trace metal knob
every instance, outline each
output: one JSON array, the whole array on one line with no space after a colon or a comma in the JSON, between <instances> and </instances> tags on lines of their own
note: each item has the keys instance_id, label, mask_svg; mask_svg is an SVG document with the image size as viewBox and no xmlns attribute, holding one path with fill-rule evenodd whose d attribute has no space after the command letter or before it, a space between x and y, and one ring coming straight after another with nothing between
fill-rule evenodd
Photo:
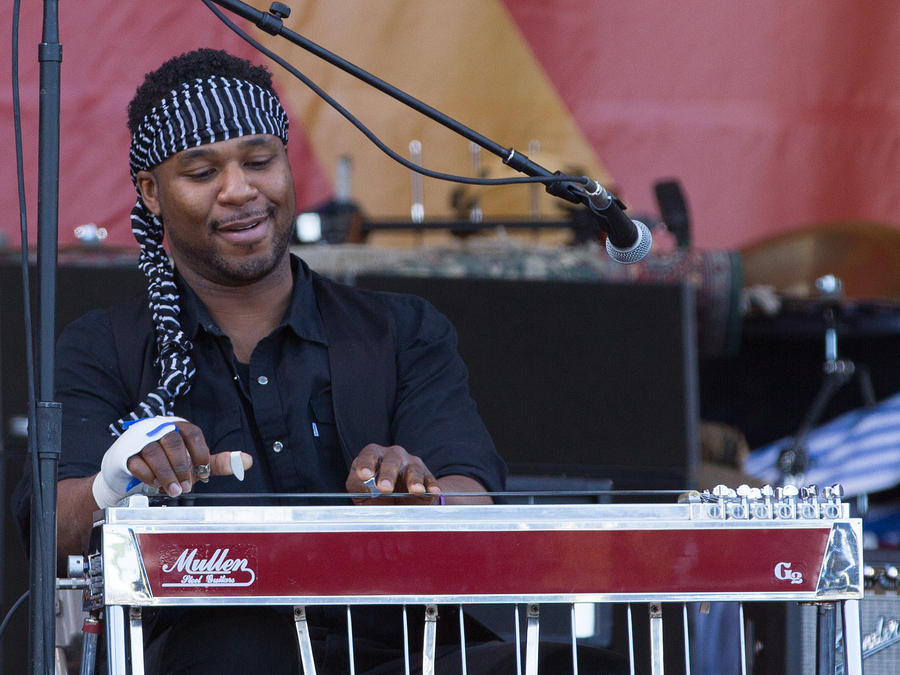
<instances>
[{"instance_id":1,"label":"metal knob","mask_svg":"<svg viewBox=\"0 0 900 675\"><path fill-rule=\"evenodd\" d=\"M283 3L279 2L273 2L270 6L269 13L276 17L280 19L284 19L289 17L291 12L290 7Z\"/></svg>"},{"instance_id":2,"label":"metal knob","mask_svg":"<svg viewBox=\"0 0 900 675\"><path fill-rule=\"evenodd\" d=\"M74 579L82 579L85 577L87 570L87 566L85 563L84 557L80 555L69 555L67 561L67 577Z\"/></svg>"}]
</instances>

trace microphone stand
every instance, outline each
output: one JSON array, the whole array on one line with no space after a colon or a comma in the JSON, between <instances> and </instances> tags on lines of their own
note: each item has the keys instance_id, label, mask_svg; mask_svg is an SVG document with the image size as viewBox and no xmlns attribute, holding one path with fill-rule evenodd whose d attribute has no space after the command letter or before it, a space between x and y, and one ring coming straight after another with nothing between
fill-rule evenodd
<instances>
[{"instance_id":1,"label":"microphone stand","mask_svg":"<svg viewBox=\"0 0 900 675\"><path fill-rule=\"evenodd\" d=\"M58 0L44 0L42 41L39 46L40 86L38 214L38 261L39 299L38 376L37 401L30 401L30 418L34 423L34 430L29 433L30 454L38 456L37 473L32 476L30 614L31 673L50 675L54 671L57 496L56 490L61 442L61 404L54 402L55 310L58 216L60 109L60 80L62 48L59 42Z\"/></svg>"},{"instance_id":2,"label":"microphone stand","mask_svg":"<svg viewBox=\"0 0 900 675\"><path fill-rule=\"evenodd\" d=\"M283 20L289 16L291 8L280 2L273 2L267 14L239 0L203 0L207 4L214 3L251 22L264 31L274 36L280 36L292 43L375 88L501 158L503 163L520 172L533 177L551 177L562 174L558 171L553 173L512 148L506 148L392 85L300 35L284 27ZM587 205L595 215L607 221L606 231L610 242L617 247L628 248L633 244L633 223L620 211L625 208L623 203L592 181L591 193L584 186L574 181L559 181L545 184L545 188L549 193L573 203Z\"/></svg>"},{"instance_id":3,"label":"microphone stand","mask_svg":"<svg viewBox=\"0 0 900 675\"><path fill-rule=\"evenodd\" d=\"M838 356L838 328L843 291L841 279L829 274L816 279L815 283L823 301L823 316L825 327L825 361L823 365L823 381L794 436L792 444L782 450L777 461L777 466L781 475L779 481L783 485L791 484L799 487L809 466L810 460L806 441L834 396L842 387L853 379L857 379L865 408L872 408L877 403L868 367Z\"/></svg>"}]
</instances>

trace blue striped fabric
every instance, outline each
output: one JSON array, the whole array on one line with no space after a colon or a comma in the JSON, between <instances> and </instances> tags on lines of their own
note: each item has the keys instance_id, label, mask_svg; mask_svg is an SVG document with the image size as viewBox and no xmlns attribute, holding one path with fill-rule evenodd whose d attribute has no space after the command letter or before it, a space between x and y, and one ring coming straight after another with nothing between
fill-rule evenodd
<instances>
[{"instance_id":1,"label":"blue striped fabric","mask_svg":"<svg viewBox=\"0 0 900 675\"><path fill-rule=\"evenodd\" d=\"M840 483L848 496L877 492L900 484L900 393L869 408L860 408L844 414L815 429L809 434L806 444L809 460L808 469L803 479L804 483L822 486ZM773 484L778 483L779 473L776 465L780 452L792 444L793 438L787 437L751 452L745 463L745 472Z\"/></svg>"}]
</instances>

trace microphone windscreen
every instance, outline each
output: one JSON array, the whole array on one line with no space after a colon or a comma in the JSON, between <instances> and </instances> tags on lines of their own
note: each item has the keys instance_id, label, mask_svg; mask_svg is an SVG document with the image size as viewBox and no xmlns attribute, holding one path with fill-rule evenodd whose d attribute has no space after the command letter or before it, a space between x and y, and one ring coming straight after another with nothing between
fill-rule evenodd
<instances>
[{"instance_id":1,"label":"microphone windscreen","mask_svg":"<svg viewBox=\"0 0 900 675\"><path fill-rule=\"evenodd\" d=\"M609 256L615 261L624 264L633 264L641 261L646 257L650 250L652 245L652 236L648 227L643 222L636 220L632 220L638 232L638 237L634 244L626 249L619 248L612 244L608 237L606 241L606 249Z\"/></svg>"}]
</instances>

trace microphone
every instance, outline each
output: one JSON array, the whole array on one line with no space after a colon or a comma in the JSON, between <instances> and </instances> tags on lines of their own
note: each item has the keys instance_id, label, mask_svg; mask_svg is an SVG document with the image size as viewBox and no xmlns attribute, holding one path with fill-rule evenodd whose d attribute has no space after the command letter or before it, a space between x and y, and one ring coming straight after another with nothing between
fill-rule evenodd
<instances>
[{"instance_id":1,"label":"microphone","mask_svg":"<svg viewBox=\"0 0 900 675\"><path fill-rule=\"evenodd\" d=\"M609 256L614 260L623 264L631 264L639 262L647 256L652 244L652 236L648 227L642 222L628 218L623 211L624 205L597 182L588 178L588 184L566 180L546 183L545 189L551 194L576 204L584 203L592 213L605 221L606 227L601 227L607 234L606 248ZM512 149L502 162L512 168L530 176L561 176L559 171L552 174L545 168L533 162L526 156Z\"/></svg>"},{"instance_id":2,"label":"microphone","mask_svg":"<svg viewBox=\"0 0 900 675\"><path fill-rule=\"evenodd\" d=\"M606 247L608 255L614 260L623 264L632 264L642 261L649 253L652 243L652 236L648 227L642 222L630 219L624 212L622 203L597 182L592 180L584 189L585 203L594 214L606 221L607 227L604 229L607 235Z\"/></svg>"}]
</instances>

